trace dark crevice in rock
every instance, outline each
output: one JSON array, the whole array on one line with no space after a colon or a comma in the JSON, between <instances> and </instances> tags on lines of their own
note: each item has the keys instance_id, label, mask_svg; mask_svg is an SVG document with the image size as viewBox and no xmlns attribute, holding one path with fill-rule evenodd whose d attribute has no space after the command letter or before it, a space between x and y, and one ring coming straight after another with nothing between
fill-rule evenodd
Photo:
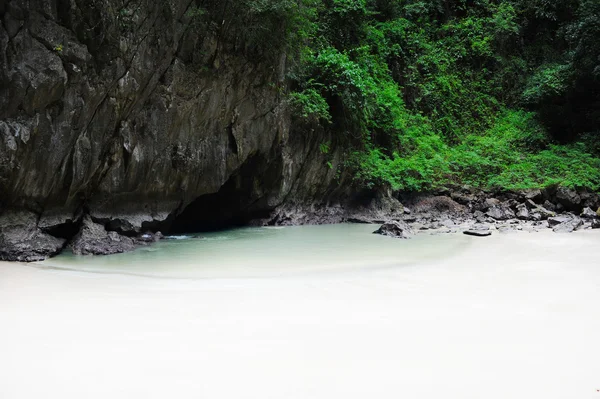
<instances>
[{"instance_id":1,"label":"dark crevice in rock","mask_svg":"<svg viewBox=\"0 0 600 399\"><path fill-rule=\"evenodd\" d=\"M74 221L70 221L50 227L42 229L42 231L48 234L57 238L61 238L69 241L77 234L81 227L81 219Z\"/></svg>"},{"instance_id":2,"label":"dark crevice in rock","mask_svg":"<svg viewBox=\"0 0 600 399\"><path fill-rule=\"evenodd\" d=\"M253 220L268 218L272 209L268 206L261 204L254 191L256 187L255 180L261 176L255 172L260 169L263 159L257 155L247 161L238 171L231 176L218 192L201 196L189 204L173 221L168 233L175 234L217 230L228 228L247 225Z\"/></svg>"},{"instance_id":3,"label":"dark crevice in rock","mask_svg":"<svg viewBox=\"0 0 600 399\"><path fill-rule=\"evenodd\" d=\"M228 144L230 149L233 153L237 155L238 153L238 147L236 139L233 133L233 125L231 124L227 126L228 140Z\"/></svg>"}]
</instances>

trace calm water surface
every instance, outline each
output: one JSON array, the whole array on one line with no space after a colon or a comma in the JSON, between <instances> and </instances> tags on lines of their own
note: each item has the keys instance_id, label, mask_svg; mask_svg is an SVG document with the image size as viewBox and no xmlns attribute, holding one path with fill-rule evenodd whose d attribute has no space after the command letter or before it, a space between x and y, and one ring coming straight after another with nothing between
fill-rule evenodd
<instances>
[{"instance_id":1,"label":"calm water surface","mask_svg":"<svg viewBox=\"0 0 600 399\"><path fill-rule=\"evenodd\" d=\"M333 269L411 264L450 255L472 242L473 238L454 235L420 235L410 240L400 240L373 234L378 225L350 224L335 225L244 228L185 236L175 236L151 246L140 248L134 252L109 256L95 257L89 256L83 257L67 253L42 263L47 266L85 271L185 278L235 277L274 275Z\"/></svg>"}]
</instances>

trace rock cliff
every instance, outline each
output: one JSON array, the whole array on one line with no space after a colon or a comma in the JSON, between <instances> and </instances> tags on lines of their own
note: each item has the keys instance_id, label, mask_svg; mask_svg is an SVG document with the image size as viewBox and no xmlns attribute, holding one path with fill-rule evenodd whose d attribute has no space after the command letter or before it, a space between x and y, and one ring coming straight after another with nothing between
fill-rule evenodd
<instances>
[{"instance_id":1,"label":"rock cliff","mask_svg":"<svg viewBox=\"0 0 600 399\"><path fill-rule=\"evenodd\" d=\"M286 57L284 51L276 60L247 57L235 41L227 41L208 30L195 27L192 0L151 1L147 0L10 0L0 3L0 235L0 258L33 261L55 254L81 229L81 221L88 216L107 230L130 236L148 231L192 228L194 224L258 218L282 205L293 207L315 199L325 200L341 177L335 173L342 156L333 139L320 130L301 129L291 121L282 92L285 85ZM319 151L320 143L330 141L333 149L326 156Z\"/></svg>"}]
</instances>

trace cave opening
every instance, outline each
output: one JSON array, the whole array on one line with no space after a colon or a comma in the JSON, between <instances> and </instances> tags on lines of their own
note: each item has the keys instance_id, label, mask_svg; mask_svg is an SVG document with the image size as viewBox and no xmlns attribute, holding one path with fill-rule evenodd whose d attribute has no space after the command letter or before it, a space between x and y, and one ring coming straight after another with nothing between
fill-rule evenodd
<instances>
[{"instance_id":1,"label":"cave opening","mask_svg":"<svg viewBox=\"0 0 600 399\"><path fill-rule=\"evenodd\" d=\"M169 230L169 234L183 234L222 230L249 225L253 220L269 218L273 208L267 205L265 196L260 193L268 192L264 188L269 178L269 173L264 172L267 166L263 158L255 156L246 161L227 181L218 192L201 196L192 202L178 215L174 219Z\"/></svg>"}]
</instances>

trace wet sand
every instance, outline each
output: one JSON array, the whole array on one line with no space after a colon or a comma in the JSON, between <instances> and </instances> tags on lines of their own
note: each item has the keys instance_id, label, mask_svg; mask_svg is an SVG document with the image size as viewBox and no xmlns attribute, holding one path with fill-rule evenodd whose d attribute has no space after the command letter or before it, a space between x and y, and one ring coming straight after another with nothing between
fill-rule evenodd
<instances>
[{"instance_id":1,"label":"wet sand","mask_svg":"<svg viewBox=\"0 0 600 399\"><path fill-rule=\"evenodd\" d=\"M41 398L326 398L530 398L600 398L600 232L584 232L568 235L546 233L495 235L489 238L431 237L425 242L403 243L411 257L397 262L369 262L378 256L372 247L365 248L369 256L349 262L331 255L336 267L295 266L294 273L281 272L288 266L274 263L260 273L246 273L242 262L231 269L211 268L201 274L153 272L152 264L131 274L122 274L127 265L106 270L60 270L48 266L0 263L0 399ZM449 241L458 243L452 250L437 251ZM409 251L416 245L423 257Z\"/></svg>"}]
</instances>

